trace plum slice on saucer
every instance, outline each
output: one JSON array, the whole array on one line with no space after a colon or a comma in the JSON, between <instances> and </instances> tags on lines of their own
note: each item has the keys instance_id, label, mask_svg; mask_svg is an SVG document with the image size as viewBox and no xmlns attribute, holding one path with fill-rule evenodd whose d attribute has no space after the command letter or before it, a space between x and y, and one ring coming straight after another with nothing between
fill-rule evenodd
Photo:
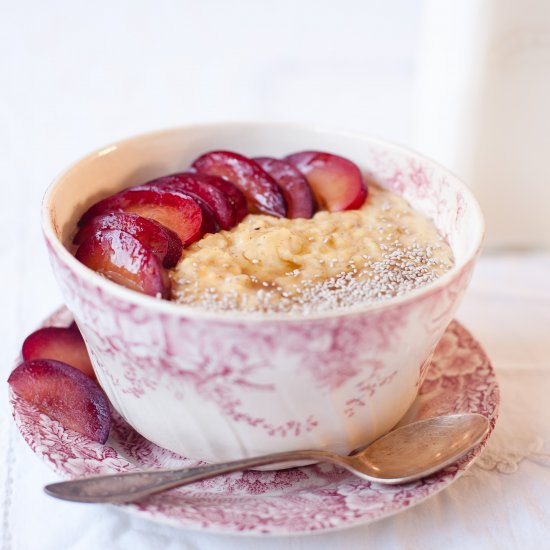
<instances>
[{"instance_id":1,"label":"plum slice on saucer","mask_svg":"<svg viewBox=\"0 0 550 550\"><path fill-rule=\"evenodd\" d=\"M64 427L75 431L99 443L103 444L107 440L110 428L111 418L108 399L103 391L96 382L77 369L62 362L49 359L26 361L18 366L9 376L8 382L14 392L22 398L36 406L40 411L59 423Z\"/></svg>"},{"instance_id":2,"label":"plum slice on saucer","mask_svg":"<svg viewBox=\"0 0 550 550\"><path fill-rule=\"evenodd\" d=\"M120 230L110 229L98 232L84 241L77 250L75 257L86 266L109 279L123 286L151 296L168 299L170 292L170 283L168 275L157 256L134 236Z\"/></svg>"},{"instance_id":3,"label":"plum slice on saucer","mask_svg":"<svg viewBox=\"0 0 550 550\"><path fill-rule=\"evenodd\" d=\"M38 359L48 359L60 361L71 365L84 373L91 378L95 378L94 372L84 340L76 324L72 323L69 327L50 327L42 328L30 334L25 340L22 347L22 355L24 360L27 361Z\"/></svg>"},{"instance_id":4,"label":"plum slice on saucer","mask_svg":"<svg viewBox=\"0 0 550 550\"><path fill-rule=\"evenodd\" d=\"M311 218L315 211L315 205L313 195L309 183L305 177L292 163L282 160L270 157L259 157L252 159L276 181L282 191L287 204L287 217L291 219L296 218Z\"/></svg>"},{"instance_id":5,"label":"plum slice on saucer","mask_svg":"<svg viewBox=\"0 0 550 550\"><path fill-rule=\"evenodd\" d=\"M288 155L285 160L292 163L305 176L311 187L320 209L325 209L331 212L335 212L361 208L367 196L367 188L362 175L357 165L351 161L338 155L317 151L304 151Z\"/></svg>"},{"instance_id":6,"label":"plum slice on saucer","mask_svg":"<svg viewBox=\"0 0 550 550\"><path fill-rule=\"evenodd\" d=\"M176 265L182 253L183 245L177 234L152 219L143 217L136 214L125 212L112 212L92 218L79 230L74 238L73 243L79 245L99 231L111 229L117 229L130 234L151 250L163 263L165 267L172 267Z\"/></svg>"},{"instance_id":7,"label":"plum slice on saucer","mask_svg":"<svg viewBox=\"0 0 550 550\"><path fill-rule=\"evenodd\" d=\"M278 217L285 217L287 209L283 195L279 187L272 177L263 170L259 165L249 158L231 151L212 151L202 155L193 162L192 168L200 173L221 177L227 179L241 189L247 199L250 210L254 212L266 214Z\"/></svg>"}]
</instances>

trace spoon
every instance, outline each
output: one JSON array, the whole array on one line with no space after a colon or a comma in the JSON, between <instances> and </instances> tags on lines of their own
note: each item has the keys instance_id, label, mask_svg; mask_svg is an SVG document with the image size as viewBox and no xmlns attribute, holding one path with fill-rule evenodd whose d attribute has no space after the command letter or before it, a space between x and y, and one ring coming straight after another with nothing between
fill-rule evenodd
<instances>
[{"instance_id":1,"label":"spoon","mask_svg":"<svg viewBox=\"0 0 550 550\"><path fill-rule=\"evenodd\" d=\"M51 484L43 488L47 494L64 500L93 503L121 503L134 501L156 493L220 475L255 467L307 460L333 463L368 481L384 484L396 484L410 482L429 475L454 462L474 447L483 439L489 427L489 420L480 414L465 413L422 420L397 428L360 451L346 457L332 452L320 450L302 450L277 453L222 463L189 468L132 472L96 476Z\"/></svg>"}]
</instances>

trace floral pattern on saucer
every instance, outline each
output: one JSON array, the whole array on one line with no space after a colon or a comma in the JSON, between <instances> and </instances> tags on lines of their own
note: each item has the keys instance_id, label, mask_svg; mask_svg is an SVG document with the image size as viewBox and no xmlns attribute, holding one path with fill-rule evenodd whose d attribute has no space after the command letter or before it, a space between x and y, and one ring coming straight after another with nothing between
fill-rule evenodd
<instances>
[{"instance_id":1,"label":"floral pattern on saucer","mask_svg":"<svg viewBox=\"0 0 550 550\"><path fill-rule=\"evenodd\" d=\"M483 449L486 441L457 463L423 480L398 486L385 486L364 481L335 466L323 464L270 472L251 471L222 476L158 495L137 503L120 506L124 510L140 514L150 519L184 528L231 534L252 535L281 535L310 533L350 527L375 521L411 507L446 487L468 468ZM20 432L33 451L63 476L68 478L133 470L139 468L163 468L198 464L155 445L138 434L116 412L107 445L101 445L63 427L12 393L11 402L15 422ZM498 386L488 357L468 331L455 321L449 326L433 356L417 399L401 423L442 414L476 412L491 418L491 431L497 418L499 398ZM51 315L44 325L67 325L71 320L70 313L64 308Z\"/></svg>"}]
</instances>

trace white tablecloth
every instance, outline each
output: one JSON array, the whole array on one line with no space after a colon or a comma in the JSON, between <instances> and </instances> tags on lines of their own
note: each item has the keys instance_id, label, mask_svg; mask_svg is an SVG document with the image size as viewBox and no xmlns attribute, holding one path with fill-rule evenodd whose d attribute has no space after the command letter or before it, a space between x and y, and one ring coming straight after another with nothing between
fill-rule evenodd
<instances>
[{"instance_id":1,"label":"white tablecloth","mask_svg":"<svg viewBox=\"0 0 550 550\"><path fill-rule=\"evenodd\" d=\"M550 255L531 253L482 258L458 317L482 343L493 361L501 387L501 409L499 421L486 451L470 471L446 490L414 508L374 524L339 532L312 536L261 539L263 549L325 549L340 548L429 549L434 548L461 549L550 548L550 412ZM7 414L6 387L1 391L0 422L0 550L88 550L103 548L126 550L177 549L258 548L260 540L181 531L135 518L108 506L70 504L51 499L42 493L42 485L58 478L28 449Z\"/></svg>"}]
</instances>

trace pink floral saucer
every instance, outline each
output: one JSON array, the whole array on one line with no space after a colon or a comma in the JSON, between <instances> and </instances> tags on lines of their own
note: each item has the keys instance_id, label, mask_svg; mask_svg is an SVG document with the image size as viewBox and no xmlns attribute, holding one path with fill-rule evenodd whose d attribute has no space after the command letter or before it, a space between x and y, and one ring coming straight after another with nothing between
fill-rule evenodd
<instances>
[{"instance_id":1,"label":"pink floral saucer","mask_svg":"<svg viewBox=\"0 0 550 550\"><path fill-rule=\"evenodd\" d=\"M230 534L253 535L280 535L314 533L350 527L375 521L411 507L447 487L467 469L483 449L487 440L457 463L421 481L398 486L384 486L363 481L336 467L325 464L268 472L249 471L216 478L158 495L134 504L122 505L122 509L154 520L183 528ZM133 470L141 468L165 468L198 464L153 444L136 433L120 416L116 415L107 445L97 444L74 432L66 430L12 393L11 402L14 419L20 432L33 451L64 477L68 478ZM471 411L490 417L492 430L498 413L499 389L490 362L483 350L466 329L455 320L447 329L436 351L417 399L401 423L437 415ZM46 320L45 325L67 325L72 319L64 307Z\"/></svg>"}]
</instances>

